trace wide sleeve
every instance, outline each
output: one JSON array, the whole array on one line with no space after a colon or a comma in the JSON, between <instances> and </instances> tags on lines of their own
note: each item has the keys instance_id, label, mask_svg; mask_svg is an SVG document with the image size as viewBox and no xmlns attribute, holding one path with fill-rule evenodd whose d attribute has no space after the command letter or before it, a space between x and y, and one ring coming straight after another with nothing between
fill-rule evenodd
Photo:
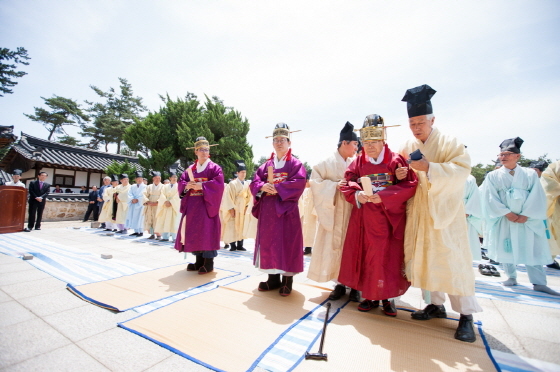
<instances>
[{"instance_id":1,"label":"wide sleeve","mask_svg":"<svg viewBox=\"0 0 560 372\"><path fill-rule=\"evenodd\" d=\"M340 190L343 194L346 201L357 207L355 192L362 191L361 185L357 182L361 175L360 170L362 158L363 157L359 156L351 163L345 173L345 178L347 182L347 185L341 187Z\"/></svg>"},{"instance_id":2,"label":"wide sleeve","mask_svg":"<svg viewBox=\"0 0 560 372\"><path fill-rule=\"evenodd\" d=\"M264 184L267 183L267 177L264 170L265 170L269 162L267 161L258 168L253 177L253 179L249 187L251 193L255 199L257 195L261 189Z\"/></svg>"},{"instance_id":3,"label":"wide sleeve","mask_svg":"<svg viewBox=\"0 0 560 372\"><path fill-rule=\"evenodd\" d=\"M482 212L481 199L480 192L476 183L476 179L472 176L467 179L465 186L464 195L465 213L478 218L482 218Z\"/></svg>"},{"instance_id":4,"label":"wide sleeve","mask_svg":"<svg viewBox=\"0 0 560 372\"><path fill-rule=\"evenodd\" d=\"M208 216L212 218L218 215L220 207L225 186L224 183L224 178L222 170L217 164L213 164L215 165L209 170L210 172L208 181L202 183L203 197L205 203Z\"/></svg>"},{"instance_id":5,"label":"wide sleeve","mask_svg":"<svg viewBox=\"0 0 560 372\"><path fill-rule=\"evenodd\" d=\"M143 205L148 202L149 202L149 197L150 191L153 186L154 185L149 185L145 187L142 192L141 197L139 200L139 203L143 204Z\"/></svg>"},{"instance_id":6,"label":"wide sleeve","mask_svg":"<svg viewBox=\"0 0 560 372\"><path fill-rule=\"evenodd\" d=\"M527 171L523 169L527 173L529 177L530 187L529 193L524 203L521 211L519 214L535 220L546 220L546 196L544 190L541 186L539 181L538 176L535 172L531 170Z\"/></svg>"},{"instance_id":7,"label":"wide sleeve","mask_svg":"<svg viewBox=\"0 0 560 372\"><path fill-rule=\"evenodd\" d=\"M337 189L338 181L333 181L327 178L329 161L324 161L314 166L310 178L310 186L314 201L316 214L319 222L324 229L332 232L334 224L334 216L335 206L334 202Z\"/></svg>"},{"instance_id":8,"label":"wide sleeve","mask_svg":"<svg viewBox=\"0 0 560 372\"><path fill-rule=\"evenodd\" d=\"M487 175L482 185L482 208L486 218L491 220L503 217L505 215L511 212L511 211L507 205L503 203L498 191L498 185L500 174L496 170Z\"/></svg>"},{"instance_id":9,"label":"wide sleeve","mask_svg":"<svg viewBox=\"0 0 560 372\"><path fill-rule=\"evenodd\" d=\"M412 197L415 193L417 185L417 178L414 172L409 167L406 161L400 154L392 153L393 157L389 167L394 175L397 168L402 167L407 168L407 177L399 181L395 184L387 187L383 190L379 191L378 193L386 210L400 213L405 205L406 201Z\"/></svg>"},{"instance_id":10,"label":"wide sleeve","mask_svg":"<svg viewBox=\"0 0 560 372\"><path fill-rule=\"evenodd\" d=\"M282 182L274 185L278 194L278 195L282 202L291 201L297 202L302 194L305 188L306 180L306 172L305 168L301 162L296 159L292 159L292 166L290 170L286 179Z\"/></svg>"},{"instance_id":11,"label":"wide sleeve","mask_svg":"<svg viewBox=\"0 0 560 372\"><path fill-rule=\"evenodd\" d=\"M463 144L459 143L455 138L450 138L443 136L439 136L439 140L435 143L430 145L430 153L435 151L437 147L440 158L432 160L427 157L430 162L429 171L427 175L429 184L428 197L428 204L430 215L434 223L434 229L442 229L447 227L454 221L457 214L464 212L463 195L465 182L471 171L470 160L470 156ZM417 172L423 173L426 178L426 172Z\"/></svg>"}]
</instances>

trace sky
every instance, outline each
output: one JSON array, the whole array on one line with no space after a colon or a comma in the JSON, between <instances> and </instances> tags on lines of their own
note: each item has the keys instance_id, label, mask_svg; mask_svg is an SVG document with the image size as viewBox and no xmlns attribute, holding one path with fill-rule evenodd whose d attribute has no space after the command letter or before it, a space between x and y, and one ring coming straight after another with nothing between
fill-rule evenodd
<instances>
[{"instance_id":1,"label":"sky","mask_svg":"<svg viewBox=\"0 0 560 372\"><path fill-rule=\"evenodd\" d=\"M160 94L169 94L171 98L184 97L188 91L201 96L217 96L249 120L251 127L248 137L255 159L272 152L271 136L275 123L284 122L299 133L292 134L292 151L313 166L336 150L340 130L348 120L358 129L367 115L375 113L384 117L386 125L402 125L388 130L388 145L395 151L411 137L405 103L400 101L408 88L428 84L437 91L432 100L436 125L442 132L455 136L468 147L473 163L489 164L499 152L499 144L505 139L520 136L525 142L521 150L527 158L534 158L546 154L553 160L560 159L559 130L560 103L560 2L554 0L438 1L264 1L170 0L49 1L4 0L0 4L0 46L14 50L21 46L28 50L31 65L21 68L29 74L19 79L13 93L0 98L0 125L15 125L14 132L47 138L48 131L22 114L33 114L35 107L44 107L42 98L57 95L77 100L98 100L90 85L106 90L119 85L118 77L126 78L151 112L161 107ZM68 133L77 136L78 128L69 128Z\"/></svg>"}]
</instances>

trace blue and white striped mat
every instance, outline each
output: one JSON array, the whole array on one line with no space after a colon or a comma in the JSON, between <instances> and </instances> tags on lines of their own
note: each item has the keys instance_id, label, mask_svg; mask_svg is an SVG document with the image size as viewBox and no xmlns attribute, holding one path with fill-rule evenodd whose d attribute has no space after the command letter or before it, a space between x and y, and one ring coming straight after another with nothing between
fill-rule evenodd
<instances>
[{"instance_id":1,"label":"blue and white striped mat","mask_svg":"<svg viewBox=\"0 0 560 372\"><path fill-rule=\"evenodd\" d=\"M534 291L531 286L519 284L511 287L504 286L499 282L475 280L475 292L477 297L513 302L536 306L548 307L560 309L560 296L556 296L540 292ZM560 288L554 287L550 287L559 292L560 292Z\"/></svg>"}]
</instances>

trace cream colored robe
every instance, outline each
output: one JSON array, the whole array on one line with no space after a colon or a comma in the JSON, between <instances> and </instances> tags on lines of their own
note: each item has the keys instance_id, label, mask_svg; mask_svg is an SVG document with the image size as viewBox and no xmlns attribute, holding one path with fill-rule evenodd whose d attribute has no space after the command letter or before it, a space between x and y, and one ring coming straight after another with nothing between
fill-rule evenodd
<instances>
[{"instance_id":1,"label":"cream colored robe","mask_svg":"<svg viewBox=\"0 0 560 372\"><path fill-rule=\"evenodd\" d=\"M245 215L247 207L250 202L252 195L249 189L250 181L246 179L242 185L241 180L237 179L230 181L225 190L223 199L220 207L224 224L223 228L222 241L227 244L239 241L244 239L244 231ZM229 212L232 209L236 210L234 219Z\"/></svg>"},{"instance_id":2,"label":"cream colored robe","mask_svg":"<svg viewBox=\"0 0 560 372\"><path fill-rule=\"evenodd\" d=\"M131 185L124 186L121 184L115 188L115 191L118 195L119 200L117 210L115 223L120 224L125 224L127 217L127 213L129 205L128 203L129 199L128 193Z\"/></svg>"},{"instance_id":3,"label":"cream colored robe","mask_svg":"<svg viewBox=\"0 0 560 372\"><path fill-rule=\"evenodd\" d=\"M300 198L298 204L300 215L300 219L302 224L303 242L303 247L312 247L314 246L316 231L317 233L317 215L314 207L313 196L310 188L306 188Z\"/></svg>"},{"instance_id":4,"label":"cream colored robe","mask_svg":"<svg viewBox=\"0 0 560 372\"><path fill-rule=\"evenodd\" d=\"M109 186L104 191L102 197L104 203L101 211L98 220L103 223L112 221L112 208L113 204L112 202L113 198L116 188Z\"/></svg>"},{"instance_id":5,"label":"cream colored robe","mask_svg":"<svg viewBox=\"0 0 560 372\"><path fill-rule=\"evenodd\" d=\"M336 187L339 181L343 179L347 167L355 158L349 158L345 161L336 150L333 155L313 167L310 182L318 220L318 225L315 243L308 273L309 278L318 282L324 282L337 279L339 274L342 252L345 240L347 228L353 205L347 202L342 194Z\"/></svg>"},{"instance_id":6,"label":"cream colored robe","mask_svg":"<svg viewBox=\"0 0 560 372\"><path fill-rule=\"evenodd\" d=\"M151 184L146 187L143 192L143 197L141 201L142 205L148 202L159 202L160 197L164 184L160 183L156 186L155 184ZM144 230L155 229L157 219L157 215L158 205L154 206L144 205L143 213L144 217Z\"/></svg>"},{"instance_id":7,"label":"cream colored robe","mask_svg":"<svg viewBox=\"0 0 560 372\"><path fill-rule=\"evenodd\" d=\"M405 251L406 277L411 281L412 286L431 291L440 291L451 295L474 296L474 273L472 267L472 255L469 245L463 200L464 186L471 169L469 155L463 144L453 137L442 134L435 126L426 143L416 139L408 140L399 152L406 158L418 148L430 163L429 172L417 172L419 182L415 196L407 202L407 218L404 247Z\"/></svg>"},{"instance_id":8,"label":"cream colored robe","mask_svg":"<svg viewBox=\"0 0 560 372\"><path fill-rule=\"evenodd\" d=\"M542 173L540 181L545 191L547 199L547 213L549 230L550 234L549 243L551 251L551 254L555 256L560 254L560 248L558 242L560 242L560 161L556 161L548 166L548 168Z\"/></svg>"},{"instance_id":9,"label":"cream colored robe","mask_svg":"<svg viewBox=\"0 0 560 372\"><path fill-rule=\"evenodd\" d=\"M181 201L178 192L178 184L174 183L172 188L172 184L163 185L158 202L156 214L155 232L160 233L177 233L181 215L180 212L180 207ZM165 206L166 201L170 202L172 206Z\"/></svg>"},{"instance_id":10,"label":"cream colored robe","mask_svg":"<svg viewBox=\"0 0 560 372\"><path fill-rule=\"evenodd\" d=\"M257 227L258 221L252 214L252 209L254 205L254 198L250 196L250 200L246 210L245 215L243 235L244 239L256 239Z\"/></svg>"}]
</instances>

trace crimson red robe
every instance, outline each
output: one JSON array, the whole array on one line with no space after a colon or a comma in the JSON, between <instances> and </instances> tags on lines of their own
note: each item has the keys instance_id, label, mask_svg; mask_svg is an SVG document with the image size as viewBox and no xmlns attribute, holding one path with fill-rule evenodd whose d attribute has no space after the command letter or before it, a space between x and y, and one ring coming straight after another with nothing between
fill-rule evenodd
<instances>
[{"instance_id":1,"label":"crimson red robe","mask_svg":"<svg viewBox=\"0 0 560 372\"><path fill-rule=\"evenodd\" d=\"M364 154L351 163L345 174L348 185L340 188L347 201L354 205L350 218L342 255L341 267L338 280L342 284L361 291L364 298L371 300L380 300L392 298L404 294L410 285L404 274L404 232L406 221L406 203L415 193L417 182L416 174L410 168L406 178L400 181L396 179L395 172L398 167L408 167L406 161L400 154L394 153L385 145L383 162L376 165L371 163ZM363 189L358 181L362 176L369 176L372 180L373 190L381 197L382 203L364 203L358 208L355 194Z\"/></svg>"}]
</instances>

